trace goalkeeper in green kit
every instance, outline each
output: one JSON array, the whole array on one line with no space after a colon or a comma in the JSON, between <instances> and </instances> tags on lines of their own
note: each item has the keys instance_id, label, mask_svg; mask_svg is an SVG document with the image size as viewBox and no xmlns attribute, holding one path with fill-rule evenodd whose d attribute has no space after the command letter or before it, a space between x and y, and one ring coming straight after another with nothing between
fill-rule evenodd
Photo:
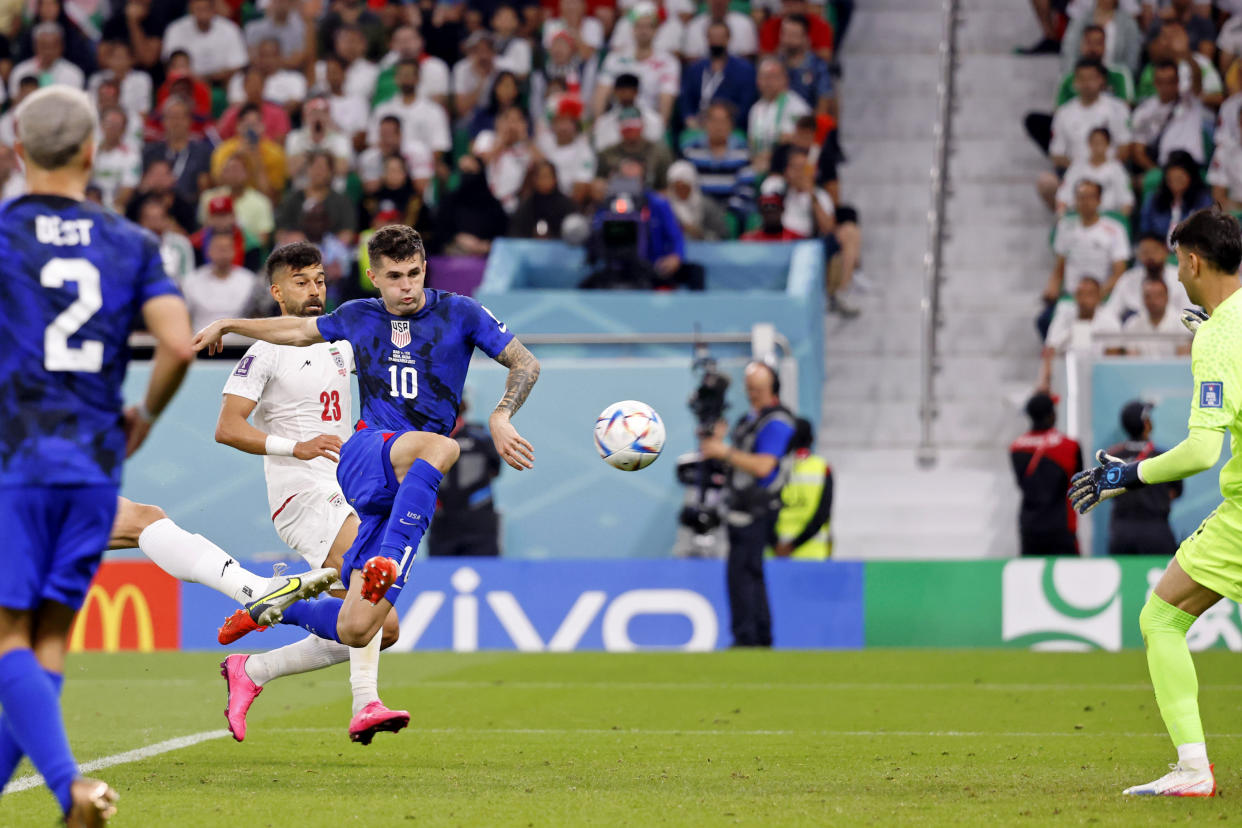
<instances>
[{"instance_id":1,"label":"goalkeeper in green kit","mask_svg":"<svg viewBox=\"0 0 1242 828\"><path fill-rule=\"evenodd\" d=\"M1221 505L1182 543L1141 612L1139 622L1147 652L1149 670L1161 715L1177 749L1179 759L1170 772L1154 781L1125 789L1126 795L1188 796L1205 797L1217 794L1213 770L1209 762L1198 705L1198 682L1185 635L1195 620L1223 597L1242 602L1242 295L1238 272L1242 259L1242 229L1235 218L1215 207L1193 213L1175 228L1170 238L1178 259L1178 275L1190 299L1206 311L1186 310L1182 320L1195 334L1192 349L1193 393L1187 438L1168 452L1139 462L1123 463L1101 451L1097 453L1098 467L1077 474L1070 483L1069 498L1074 508L1084 515L1102 501L1145 485L1179 480L1212 468L1219 458L1224 432L1230 433L1232 456L1220 474Z\"/></svg>"}]
</instances>

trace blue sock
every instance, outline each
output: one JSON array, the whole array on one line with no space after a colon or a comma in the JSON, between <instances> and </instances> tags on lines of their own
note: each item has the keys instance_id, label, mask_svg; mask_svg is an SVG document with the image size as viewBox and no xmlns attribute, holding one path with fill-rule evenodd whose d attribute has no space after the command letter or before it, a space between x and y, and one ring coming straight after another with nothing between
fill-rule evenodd
<instances>
[{"instance_id":1,"label":"blue sock","mask_svg":"<svg viewBox=\"0 0 1242 828\"><path fill-rule=\"evenodd\" d=\"M16 649L0 657L0 706L4 711L8 729L23 753L28 756L58 801L63 811L67 813L71 805L70 787L79 770L70 750L63 722L55 683L38 663L30 649Z\"/></svg>"},{"instance_id":2,"label":"blue sock","mask_svg":"<svg viewBox=\"0 0 1242 828\"><path fill-rule=\"evenodd\" d=\"M7 717L0 713L0 789L7 785L21 760L23 753L9 727ZM46 670L43 671L52 684L58 698L63 684L63 675Z\"/></svg>"},{"instance_id":3,"label":"blue sock","mask_svg":"<svg viewBox=\"0 0 1242 828\"><path fill-rule=\"evenodd\" d=\"M405 558L407 548L416 550L423 535L427 529L436 505L437 490L443 476L435 467L423 460L419 459L413 463L397 491L381 545L381 551L387 556L400 561Z\"/></svg>"},{"instance_id":4,"label":"blue sock","mask_svg":"<svg viewBox=\"0 0 1242 828\"><path fill-rule=\"evenodd\" d=\"M324 596L312 601L298 601L286 608L283 613L282 624L299 626L319 637L340 643L337 631L338 617L343 603L342 599L329 596Z\"/></svg>"}]
</instances>

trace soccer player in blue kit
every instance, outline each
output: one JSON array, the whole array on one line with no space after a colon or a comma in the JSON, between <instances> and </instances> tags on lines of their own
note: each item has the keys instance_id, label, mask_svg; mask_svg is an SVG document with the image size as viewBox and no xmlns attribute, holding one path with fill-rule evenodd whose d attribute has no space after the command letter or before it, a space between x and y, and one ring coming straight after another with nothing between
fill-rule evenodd
<instances>
[{"instance_id":1,"label":"soccer player in blue kit","mask_svg":"<svg viewBox=\"0 0 1242 828\"><path fill-rule=\"evenodd\" d=\"M116 792L103 782L82 777L70 750L59 705L68 632L106 549L117 505L123 459L143 442L153 420L173 397L193 356L188 311L163 266L157 238L115 214L84 200L95 154L95 110L83 91L53 84L32 94L17 108L17 151L25 166L29 194L0 204L0 315L0 521L6 533L0 555L5 572L0 591L0 786L10 778L23 754L29 757L58 801L68 825L102 825L115 811ZM128 363L128 334L140 322L158 339L152 374L142 405L122 411L121 387Z\"/></svg>"},{"instance_id":2,"label":"soccer player in blue kit","mask_svg":"<svg viewBox=\"0 0 1242 828\"><path fill-rule=\"evenodd\" d=\"M539 361L485 307L468 297L424 287L427 261L420 236L410 226L392 225L379 229L367 244L372 267L367 273L380 292L380 298L353 300L326 316L215 321L194 338L195 350L220 351L222 337L230 332L280 345L306 346L325 341L348 340L354 349L361 397L361 422L340 450L337 475L342 491L361 519L356 540L343 557L341 577L348 589L345 600L327 598L294 604L284 612L283 621L350 646L363 646L375 635L406 580L420 540L435 509L437 487L460 453L456 441L448 436L454 426L471 355L476 346L509 369L505 394L489 418L489 429L500 456L517 471L533 467L533 448L512 426L511 417L521 407L539 376Z\"/></svg>"}]
</instances>

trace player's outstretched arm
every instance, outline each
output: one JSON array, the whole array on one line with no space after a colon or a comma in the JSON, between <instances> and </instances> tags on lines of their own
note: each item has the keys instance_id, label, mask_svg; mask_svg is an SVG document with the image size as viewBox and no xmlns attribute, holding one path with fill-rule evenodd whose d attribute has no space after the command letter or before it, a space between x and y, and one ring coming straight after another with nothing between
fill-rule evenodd
<instances>
[{"instance_id":1,"label":"player's outstretched arm","mask_svg":"<svg viewBox=\"0 0 1242 828\"><path fill-rule=\"evenodd\" d=\"M306 346L325 341L320 334L316 317L303 317L284 316L262 319L226 319L215 322L198 332L193 341L194 351L207 350L209 354L219 353L223 349L222 337L231 333L280 345Z\"/></svg>"},{"instance_id":2,"label":"player's outstretched arm","mask_svg":"<svg viewBox=\"0 0 1242 828\"><path fill-rule=\"evenodd\" d=\"M180 295L166 294L151 298L143 304L142 311L145 327L156 339L151 375L143 402L126 410L124 414L124 425L127 437L127 456L132 455L144 441L154 421L169 403L182 383L187 369L194 355L191 345L192 334L188 310Z\"/></svg>"},{"instance_id":3,"label":"player's outstretched arm","mask_svg":"<svg viewBox=\"0 0 1242 828\"><path fill-rule=\"evenodd\" d=\"M335 435L321 434L309 440L299 442L292 439L269 434L257 428L247 420L257 403L240 395L225 393L215 433L215 441L250 454L260 455L291 456L304 460L325 457L334 462L338 462L341 440Z\"/></svg>"},{"instance_id":4,"label":"player's outstretched arm","mask_svg":"<svg viewBox=\"0 0 1242 828\"><path fill-rule=\"evenodd\" d=\"M1172 482L1189 477L1212 468L1220 457L1224 428L1190 427L1188 437L1168 452L1146 460L1126 463L1101 451L1096 453L1097 467L1079 472L1072 479L1068 495L1071 505L1081 514L1088 513L1103 501L1146 485Z\"/></svg>"},{"instance_id":5,"label":"player's outstretched arm","mask_svg":"<svg viewBox=\"0 0 1242 828\"><path fill-rule=\"evenodd\" d=\"M530 351L514 337L495 360L509 369L505 393L489 418L489 429L498 452L508 465L518 470L532 468L534 460L533 447L516 430L511 422L511 416L522 406L539 377L540 369L539 362Z\"/></svg>"}]
</instances>

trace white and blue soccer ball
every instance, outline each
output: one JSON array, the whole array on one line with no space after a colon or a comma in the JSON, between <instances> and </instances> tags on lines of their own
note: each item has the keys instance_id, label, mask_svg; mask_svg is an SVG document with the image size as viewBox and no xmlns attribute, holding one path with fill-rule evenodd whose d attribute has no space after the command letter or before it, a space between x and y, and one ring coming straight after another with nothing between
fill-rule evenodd
<instances>
[{"instance_id":1,"label":"white and blue soccer ball","mask_svg":"<svg viewBox=\"0 0 1242 828\"><path fill-rule=\"evenodd\" d=\"M594 429L594 439L597 450L606 463L624 471L635 471L649 466L660 454L664 445L666 434L663 421L652 407L642 402L633 400L624 400L608 406L598 417Z\"/></svg>"}]
</instances>

